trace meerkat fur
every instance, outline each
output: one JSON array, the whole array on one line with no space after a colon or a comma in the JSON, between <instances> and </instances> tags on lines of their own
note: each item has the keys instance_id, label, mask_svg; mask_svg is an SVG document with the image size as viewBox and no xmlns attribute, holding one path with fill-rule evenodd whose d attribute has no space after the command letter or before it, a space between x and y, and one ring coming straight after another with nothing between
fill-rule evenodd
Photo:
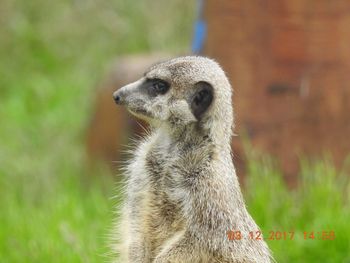
<instances>
[{"instance_id":1,"label":"meerkat fur","mask_svg":"<svg viewBox=\"0 0 350 263\"><path fill-rule=\"evenodd\" d=\"M231 150L231 140L233 125L233 116L231 86L224 72L216 62L208 58L197 56L187 56L173 59L156 64L146 71L142 79L118 89L113 95L117 104L124 105L134 115L148 122L151 128L151 133L139 143L125 169L126 184L125 193L125 200L121 209L121 218L114 234L119 240L116 249L119 256L114 262L132 263L223 262L259 262L263 263L273 261L269 250L264 240L253 240L247 237L249 232L260 231L258 227L248 212L246 208L232 161ZM238 240L230 240L226 234L231 231L241 231L242 238Z\"/></svg>"}]
</instances>

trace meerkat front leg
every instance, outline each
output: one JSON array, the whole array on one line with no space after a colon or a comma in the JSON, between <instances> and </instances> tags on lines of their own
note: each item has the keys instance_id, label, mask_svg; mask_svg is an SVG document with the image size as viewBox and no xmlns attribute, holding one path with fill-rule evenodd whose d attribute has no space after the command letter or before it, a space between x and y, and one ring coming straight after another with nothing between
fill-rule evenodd
<instances>
[{"instance_id":1,"label":"meerkat front leg","mask_svg":"<svg viewBox=\"0 0 350 263\"><path fill-rule=\"evenodd\" d=\"M182 232L177 234L169 240L166 243L163 247L161 251L156 257L152 263L176 263L180 262L187 263L185 262L192 263L199 262L198 253L194 253L195 249L194 243L191 239L188 233Z\"/></svg>"},{"instance_id":2,"label":"meerkat front leg","mask_svg":"<svg viewBox=\"0 0 350 263\"><path fill-rule=\"evenodd\" d=\"M151 263L151 258L150 251L146 237L142 230L141 223L138 217L132 216L133 213L130 211L130 208L124 208L123 215L119 229L121 236L120 242L121 246L118 248L120 257L118 262L123 263Z\"/></svg>"},{"instance_id":3,"label":"meerkat front leg","mask_svg":"<svg viewBox=\"0 0 350 263\"><path fill-rule=\"evenodd\" d=\"M135 240L130 244L129 249L129 262L132 263L149 263L151 262L149 254L146 246L146 242L140 238Z\"/></svg>"},{"instance_id":4,"label":"meerkat front leg","mask_svg":"<svg viewBox=\"0 0 350 263\"><path fill-rule=\"evenodd\" d=\"M147 238L143 232L141 227L141 223L139 219L140 218L130 217L130 227L128 235L129 237L129 241L127 247L128 259L128 263L150 263L151 261L150 251Z\"/></svg>"}]
</instances>

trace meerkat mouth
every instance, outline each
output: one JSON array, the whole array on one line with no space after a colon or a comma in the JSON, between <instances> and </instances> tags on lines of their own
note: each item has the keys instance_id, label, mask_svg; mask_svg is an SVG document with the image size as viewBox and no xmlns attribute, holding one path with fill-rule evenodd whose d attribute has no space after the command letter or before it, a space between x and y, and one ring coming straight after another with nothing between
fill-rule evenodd
<instances>
[{"instance_id":1,"label":"meerkat mouth","mask_svg":"<svg viewBox=\"0 0 350 263\"><path fill-rule=\"evenodd\" d=\"M147 111L143 109L135 109L127 107L128 112L129 112L136 117L143 120L148 121L152 119L152 115Z\"/></svg>"}]
</instances>

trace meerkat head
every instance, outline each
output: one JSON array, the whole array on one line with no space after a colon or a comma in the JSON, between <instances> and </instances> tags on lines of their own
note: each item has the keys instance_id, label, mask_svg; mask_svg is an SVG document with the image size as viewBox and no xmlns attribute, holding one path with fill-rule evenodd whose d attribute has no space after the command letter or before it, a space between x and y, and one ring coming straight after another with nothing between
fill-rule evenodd
<instances>
[{"instance_id":1,"label":"meerkat head","mask_svg":"<svg viewBox=\"0 0 350 263\"><path fill-rule=\"evenodd\" d=\"M211 127L217 121L222 122L221 126L226 123L230 130L232 123L231 87L223 71L217 63L209 58L194 56L187 56L174 59L157 64L153 66L145 72L143 77L137 81L127 85L114 92L113 96L117 104L125 105L131 113L153 124L167 123L175 127L183 126L200 123L202 127Z\"/></svg>"}]
</instances>

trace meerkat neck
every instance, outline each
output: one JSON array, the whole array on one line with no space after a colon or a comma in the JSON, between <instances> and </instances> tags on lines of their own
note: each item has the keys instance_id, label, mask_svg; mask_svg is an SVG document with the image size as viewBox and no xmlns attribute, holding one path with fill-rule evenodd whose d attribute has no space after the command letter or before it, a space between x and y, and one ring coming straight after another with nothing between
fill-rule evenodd
<instances>
[{"instance_id":1,"label":"meerkat neck","mask_svg":"<svg viewBox=\"0 0 350 263\"><path fill-rule=\"evenodd\" d=\"M231 134L218 133L217 131L213 130L216 126L208 128L203 127L199 127L197 123L190 125L173 127L169 125L161 125L156 128L157 133L164 139L166 137L170 141L171 141L185 145L191 145L200 144L204 142L210 143L211 145L215 145L215 149L216 148L222 153L231 154L231 143L230 145Z\"/></svg>"}]
</instances>

